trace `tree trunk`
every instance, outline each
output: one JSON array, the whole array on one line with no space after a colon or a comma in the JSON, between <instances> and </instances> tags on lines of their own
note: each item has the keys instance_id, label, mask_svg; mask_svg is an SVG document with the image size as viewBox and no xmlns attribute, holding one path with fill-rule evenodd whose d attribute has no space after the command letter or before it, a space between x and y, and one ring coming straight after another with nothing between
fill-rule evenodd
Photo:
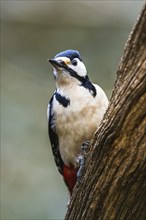
<instances>
[{"instance_id":1,"label":"tree trunk","mask_svg":"<svg viewBox=\"0 0 146 220\"><path fill-rule=\"evenodd\" d=\"M138 20L130 35L125 49L124 54L117 71L117 77L108 109L102 122L94 136L87 157L84 170L80 179L76 184L68 211L65 220L140 220L146 218L146 133L146 4L145 4Z\"/></svg>"}]
</instances>

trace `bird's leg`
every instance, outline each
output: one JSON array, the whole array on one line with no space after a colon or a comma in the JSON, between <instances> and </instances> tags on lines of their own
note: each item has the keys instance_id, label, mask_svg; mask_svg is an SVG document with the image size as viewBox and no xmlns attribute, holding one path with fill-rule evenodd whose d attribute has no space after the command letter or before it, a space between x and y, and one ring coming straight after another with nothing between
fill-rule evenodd
<instances>
[{"instance_id":1,"label":"bird's leg","mask_svg":"<svg viewBox=\"0 0 146 220\"><path fill-rule=\"evenodd\" d=\"M81 153L82 153L78 158L79 168L77 174L77 180L79 180L81 176L82 172L83 171L85 162L87 155L90 143L91 142L87 141L83 143L81 147Z\"/></svg>"}]
</instances>

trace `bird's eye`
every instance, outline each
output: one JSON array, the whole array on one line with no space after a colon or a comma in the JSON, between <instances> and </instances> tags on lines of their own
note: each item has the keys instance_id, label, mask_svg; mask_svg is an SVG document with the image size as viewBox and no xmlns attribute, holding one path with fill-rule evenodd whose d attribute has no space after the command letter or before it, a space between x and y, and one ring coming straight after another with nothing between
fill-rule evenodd
<instances>
[{"instance_id":1,"label":"bird's eye","mask_svg":"<svg viewBox=\"0 0 146 220\"><path fill-rule=\"evenodd\" d=\"M60 61L60 64L64 66L65 64L65 62L64 61Z\"/></svg>"},{"instance_id":2,"label":"bird's eye","mask_svg":"<svg viewBox=\"0 0 146 220\"><path fill-rule=\"evenodd\" d=\"M72 60L72 64L75 66L77 66L77 60L73 59L75 60Z\"/></svg>"}]
</instances>

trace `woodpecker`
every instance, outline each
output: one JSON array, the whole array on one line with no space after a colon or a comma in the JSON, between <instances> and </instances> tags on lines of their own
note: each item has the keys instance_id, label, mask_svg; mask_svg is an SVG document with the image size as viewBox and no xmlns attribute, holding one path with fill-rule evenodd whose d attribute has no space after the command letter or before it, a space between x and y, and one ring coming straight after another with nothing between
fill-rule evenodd
<instances>
[{"instance_id":1,"label":"woodpecker","mask_svg":"<svg viewBox=\"0 0 146 220\"><path fill-rule=\"evenodd\" d=\"M81 148L82 144L87 141L90 141L94 133L99 125L108 106L108 100L106 95L104 91L97 85L92 83L89 79L86 68L84 64L78 51L70 49L59 53L52 59L49 59L49 61L53 66L53 72L56 84L56 90L53 95L49 102L47 111L48 123L48 132L56 165L57 165L59 172L61 173L71 195L72 195L73 189L77 180L77 173L79 169L79 164L78 159L82 153Z\"/></svg>"}]
</instances>

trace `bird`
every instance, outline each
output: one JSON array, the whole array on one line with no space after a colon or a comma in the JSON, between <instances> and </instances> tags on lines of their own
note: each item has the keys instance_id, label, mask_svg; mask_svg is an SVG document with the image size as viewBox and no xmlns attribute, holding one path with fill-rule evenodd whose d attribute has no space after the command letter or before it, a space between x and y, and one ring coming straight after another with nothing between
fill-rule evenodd
<instances>
[{"instance_id":1,"label":"bird","mask_svg":"<svg viewBox=\"0 0 146 220\"><path fill-rule=\"evenodd\" d=\"M91 82L88 75L87 70L83 62L80 53L76 50L71 49L60 52L52 59L48 60L53 67L53 73L56 85L56 89L52 96L48 105L47 111L48 125L48 133L54 157L54 159L60 173L63 177L65 183L69 191L71 196L76 183L79 169L80 165L79 163L79 159L82 154L81 147L83 143L90 142L92 137L94 133L97 129L108 107L108 99L105 93L100 86Z\"/></svg>"}]
</instances>

